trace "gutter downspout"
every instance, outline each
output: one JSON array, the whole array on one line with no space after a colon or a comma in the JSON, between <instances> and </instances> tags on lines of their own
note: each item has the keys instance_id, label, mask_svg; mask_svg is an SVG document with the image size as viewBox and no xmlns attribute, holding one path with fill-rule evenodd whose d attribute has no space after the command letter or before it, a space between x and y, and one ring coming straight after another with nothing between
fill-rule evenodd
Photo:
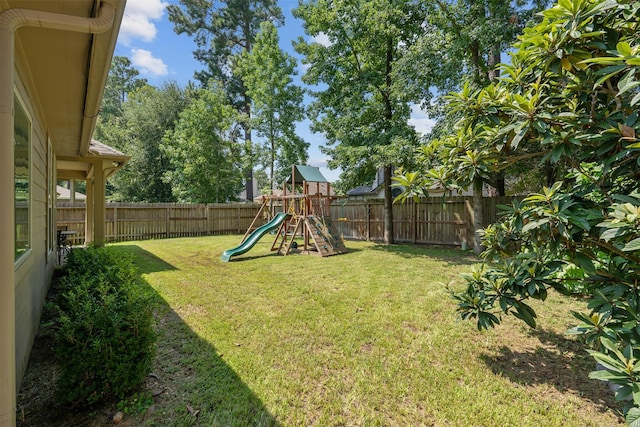
<instances>
[{"instance_id":1,"label":"gutter downspout","mask_svg":"<svg viewBox=\"0 0 640 427\"><path fill-rule=\"evenodd\" d=\"M114 23L115 9L111 3L102 2L97 18L85 18L25 9L8 9L0 12L0 96L0 207L0 240L3 244L0 251L0 426L14 426L16 422L16 392L15 303L15 241L14 172L13 113L14 91L14 66L15 32L22 27L34 27L91 34L97 34L109 30Z\"/></svg>"}]
</instances>

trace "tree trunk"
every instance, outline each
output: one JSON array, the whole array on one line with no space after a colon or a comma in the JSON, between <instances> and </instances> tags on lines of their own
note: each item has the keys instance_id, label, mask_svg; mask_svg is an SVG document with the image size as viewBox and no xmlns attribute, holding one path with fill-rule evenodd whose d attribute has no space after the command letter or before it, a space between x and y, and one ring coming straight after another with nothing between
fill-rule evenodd
<instances>
[{"instance_id":1,"label":"tree trunk","mask_svg":"<svg viewBox=\"0 0 640 427\"><path fill-rule=\"evenodd\" d=\"M389 165L383 167L384 193L384 244L394 244L393 206L393 202L391 190L391 181L392 167ZM386 89L385 104L385 131L388 133L391 129L391 125L393 118L393 110L390 97L392 81L391 76L394 51L394 41L390 36L387 41L385 80Z\"/></svg>"},{"instance_id":2,"label":"tree trunk","mask_svg":"<svg viewBox=\"0 0 640 427\"><path fill-rule=\"evenodd\" d=\"M476 177L473 182L473 201L474 223L474 236L473 249L475 254L480 254L482 251L481 238L479 233L483 226L484 221L483 216L483 196L482 192L483 186L482 178Z\"/></svg>"},{"instance_id":3,"label":"tree trunk","mask_svg":"<svg viewBox=\"0 0 640 427\"><path fill-rule=\"evenodd\" d=\"M474 40L470 43L471 57L472 79L476 87L483 87L485 77L482 69L479 42Z\"/></svg>"},{"instance_id":4,"label":"tree trunk","mask_svg":"<svg viewBox=\"0 0 640 427\"><path fill-rule=\"evenodd\" d=\"M272 129L270 135L270 148L271 152L270 161L270 166L269 187L272 194L274 190L274 173L276 156L275 149L276 151L275 144L275 137Z\"/></svg>"},{"instance_id":5,"label":"tree trunk","mask_svg":"<svg viewBox=\"0 0 640 427\"><path fill-rule=\"evenodd\" d=\"M488 63L488 78L490 82L492 82L497 79L500 75L500 69L496 66L500 63L501 57L500 45L499 44L493 45L489 54Z\"/></svg>"},{"instance_id":6,"label":"tree trunk","mask_svg":"<svg viewBox=\"0 0 640 427\"><path fill-rule=\"evenodd\" d=\"M492 82L500 77L500 70L497 66L500 62L501 56L500 45L498 44L493 45L489 54L488 71L488 78L490 82ZM499 196L506 196L505 179L505 175L504 171L498 171L495 178L496 184L496 189Z\"/></svg>"},{"instance_id":7,"label":"tree trunk","mask_svg":"<svg viewBox=\"0 0 640 427\"><path fill-rule=\"evenodd\" d=\"M251 131L248 125L245 128L245 149L248 160L248 164L245 171L245 185L246 199L249 201L253 201L254 197L253 186L253 151L251 135Z\"/></svg>"},{"instance_id":8,"label":"tree trunk","mask_svg":"<svg viewBox=\"0 0 640 427\"><path fill-rule=\"evenodd\" d=\"M503 197L506 195L505 176L504 172L502 171L498 171L500 172L497 172L495 177L497 194L499 197Z\"/></svg>"},{"instance_id":9,"label":"tree trunk","mask_svg":"<svg viewBox=\"0 0 640 427\"><path fill-rule=\"evenodd\" d=\"M253 158L254 154L253 150L250 120L251 120L251 99L247 93L243 84L244 110L247 122L244 128L245 136L245 147L247 155L247 167L245 171L245 184L246 200L253 202L255 196L253 190ZM249 22L245 22L243 33L244 38L246 42L245 48L249 53L251 50L251 31Z\"/></svg>"},{"instance_id":10,"label":"tree trunk","mask_svg":"<svg viewBox=\"0 0 640 427\"><path fill-rule=\"evenodd\" d=\"M383 168L384 184L384 244L395 244L393 221L393 200L391 192L391 180L392 166L386 166Z\"/></svg>"},{"instance_id":11,"label":"tree trunk","mask_svg":"<svg viewBox=\"0 0 640 427\"><path fill-rule=\"evenodd\" d=\"M247 160L247 164L245 172L245 185L246 199L249 201L253 201L254 197L253 186L253 152L251 128L248 122L251 116L251 101L248 95L245 94L245 101L244 110L247 117L247 122L244 126L245 151Z\"/></svg>"},{"instance_id":12,"label":"tree trunk","mask_svg":"<svg viewBox=\"0 0 640 427\"><path fill-rule=\"evenodd\" d=\"M550 163L552 162L546 161L544 165L545 178L546 184L547 187L551 187L555 182L556 180L556 174L554 166L554 165Z\"/></svg>"}]
</instances>

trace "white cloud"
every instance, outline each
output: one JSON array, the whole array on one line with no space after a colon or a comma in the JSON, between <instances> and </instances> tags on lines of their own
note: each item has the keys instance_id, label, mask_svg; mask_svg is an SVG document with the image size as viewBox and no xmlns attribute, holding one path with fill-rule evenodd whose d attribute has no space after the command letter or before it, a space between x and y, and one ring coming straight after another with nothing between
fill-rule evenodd
<instances>
[{"instance_id":1,"label":"white cloud","mask_svg":"<svg viewBox=\"0 0 640 427\"><path fill-rule=\"evenodd\" d=\"M161 19L168 3L161 0L128 0L125 9L118 40L128 47L133 40L141 40L145 42L150 42L155 39L157 32L156 26L152 21Z\"/></svg>"},{"instance_id":2,"label":"white cloud","mask_svg":"<svg viewBox=\"0 0 640 427\"><path fill-rule=\"evenodd\" d=\"M168 69L166 64L161 59L153 57L152 53L150 51L142 49L131 49L131 61L133 66L140 70L143 75L147 74L155 77L158 76L164 76L168 74Z\"/></svg>"},{"instance_id":3,"label":"white cloud","mask_svg":"<svg viewBox=\"0 0 640 427\"><path fill-rule=\"evenodd\" d=\"M411 115L408 123L413 126L417 132L423 135L429 133L435 124L435 120L431 119L421 110L420 106L416 104L411 106Z\"/></svg>"},{"instance_id":4,"label":"white cloud","mask_svg":"<svg viewBox=\"0 0 640 427\"><path fill-rule=\"evenodd\" d=\"M331 46L331 43L327 34L323 32L320 32L319 34L313 37L312 38L313 41L322 45L326 47Z\"/></svg>"},{"instance_id":5,"label":"white cloud","mask_svg":"<svg viewBox=\"0 0 640 427\"><path fill-rule=\"evenodd\" d=\"M309 166L320 167L327 167L328 162L329 158L325 157L323 158L310 158L307 163Z\"/></svg>"}]
</instances>

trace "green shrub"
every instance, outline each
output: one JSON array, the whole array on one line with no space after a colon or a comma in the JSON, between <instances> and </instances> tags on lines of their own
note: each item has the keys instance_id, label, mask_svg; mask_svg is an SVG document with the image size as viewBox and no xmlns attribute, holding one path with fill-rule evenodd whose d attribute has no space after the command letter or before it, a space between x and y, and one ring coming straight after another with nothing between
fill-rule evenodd
<instances>
[{"instance_id":1,"label":"green shrub","mask_svg":"<svg viewBox=\"0 0 640 427\"><path fill-rule=\"evenodd\" d=\"M155 349L155 335L152 324L152 297L137 274L131 260L117 256L107 248L92 247L85 250L74 250L69 255L66 266L66 274L60 281L60 291L56 302L59 314L55 348L56 359L61 367L61 375L57 384L57 395L60 400L75 404L90 404L116 396L120 398L139 385L150 371Z\"/></svg>"}]
</instances>

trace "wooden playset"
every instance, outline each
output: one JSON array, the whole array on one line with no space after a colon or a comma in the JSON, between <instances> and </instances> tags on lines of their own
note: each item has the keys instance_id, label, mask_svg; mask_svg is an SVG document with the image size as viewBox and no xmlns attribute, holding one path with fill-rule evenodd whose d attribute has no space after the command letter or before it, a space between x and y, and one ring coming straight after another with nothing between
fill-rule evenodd
<instances>
[{"instance_id":1,"label":"wooden playset","mask_svg":"<svg viewBox=\"0 0 640 427\"><path fill-rule=\"evenodd\" d=\"M314 254L324 257L346 253L347 249L330 216L330 205L332 200L330 184L316 167L294 165L291 176L284 184L282 194L262 196L262 204L260 209L238 247L227 251L222 256L222 261L228 261L232 256L246 253L264 234L277 229L271 250L286 256L291 253ZM260 226L266 218L266 224Z\"/></svg>"}]
</instances>

